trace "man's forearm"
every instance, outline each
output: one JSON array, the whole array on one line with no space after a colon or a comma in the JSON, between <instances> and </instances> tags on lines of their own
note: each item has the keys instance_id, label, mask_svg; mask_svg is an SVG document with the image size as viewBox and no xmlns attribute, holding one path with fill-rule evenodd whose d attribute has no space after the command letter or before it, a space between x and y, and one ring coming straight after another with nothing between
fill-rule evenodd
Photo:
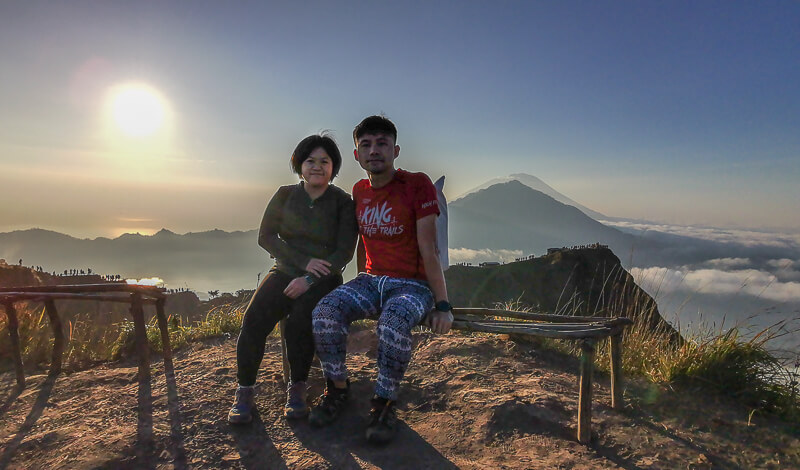
<instances>
[{"instance_id":1,"label":"man's forearm","mask_svg":"<svg viewBox=\"0 0 800 470\"><path fill-rule=\"evenodd\" d=\"M436 302L448 299L446 284L444 276L438 256L434 253L433 255L423 256L423 263L427 279L430 287L434 295L434 301Z\"/></svg>"}]
</instances>

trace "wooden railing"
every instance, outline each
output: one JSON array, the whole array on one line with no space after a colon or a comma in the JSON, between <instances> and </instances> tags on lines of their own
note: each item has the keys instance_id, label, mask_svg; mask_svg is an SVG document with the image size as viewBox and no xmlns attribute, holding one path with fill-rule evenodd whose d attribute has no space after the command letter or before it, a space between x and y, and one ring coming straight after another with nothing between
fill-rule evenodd
<instances>
[{"instance_id":1,"label":"wooden railing","mask_svg":"<svg viewBox=\"0 0 800 470\"><path fill-rule=\"evenodd\" d=\"M174 373L167 320L164 310L165 296L163 289L152 286L145 286L122 283L108 283L104 284L66 285L12 287L0 288L0 303L4 306L7 319L18 386L22 388L25 384L24 367L20 348L17 313L14 304L20 301L43 301L53 332L54 342L49 373L53 375L60 373L65 345L63 326L55 304L55 300L86 300L129 303L134 325L134 332L138 361L138 378L140 382L150 380L149 346L147 341L144 308L145 304L154 305L161 334L165 371L168 375Z\"/></svg>"}]
</instances>

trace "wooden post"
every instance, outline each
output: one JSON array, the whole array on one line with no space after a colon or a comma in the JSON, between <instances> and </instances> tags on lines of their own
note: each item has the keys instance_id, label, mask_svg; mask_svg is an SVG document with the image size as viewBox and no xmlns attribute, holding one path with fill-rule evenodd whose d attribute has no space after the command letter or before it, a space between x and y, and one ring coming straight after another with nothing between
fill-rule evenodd
<instances>
[{"instance_id":1,"label":"wooden post","mask_svg":"<svg viewBox=\"0 0 800 470\"><path fill-rule=\"evenodd\" d=\"M164 309L165 299L158 299L156 302L156 312L159 328L161 333L162 347L162 351L164 360L165 374L174 374L174 368L170 341L168 324Z\"/></svg>"},{"instance_id":2,"label":"wooden post","mask_svg":"<svg viewBox=\"0 0 800 470\"><path fill-rule=\"evenodd\" d=\"M60 373L61 369L65 343L64 333L61 321L55 306L55 303L53 299L45 299L45 309L50 321L54 337L54 343L52 355L52 359L49 372L50 375L56 375Z\"/></svg>"},{"instance_id":3,"label":"wooden post","mask_svg":"<svg viewBox=\"0 0 800 470\"><path fill-rule=\"evenodd\" d=\"M24 388L25 384L24 365L22 359L21 352L18 329L18 318L12 302L4 304L8 325L8 330L11 342L12 354L15 366L16 378L19 388Z\"/></svg>"},{"instance_id":4,"label":"wooden post","mask_svg":"<svg viewBox=\"0 0 800 470\"><path fill-rule=\"evenodd\" d=\"M142 298L140 294L134 292L131 299L131 312L134 322L134 327L136 346L138 358L138 378L140 382L145 382L149 383L150 379L149 346L147 338L146 328L143 309Z\"/></svg>"},{"instance_id":5,"label":"wooden post","mask_svg":"<svg viewBox=\"0 0 800 470\"><path fill-rule=\"evenodd\" d=\"M621 365L621 351L622 333L610 336L609 346L610 350L611 372L611 384L612 408L616 410L622 409L624 405L623 400L622 363Z\"/></svg>"},{"instance_id":6,"label":"wooden post","mask_svg":"<svg viewBox=\"0 0 800 470\"><path fill-rule=\"evenodd\" d=\"M591 439L591 414L592 384L593 366L595 351L594 339L586 339L581 342L580 375L580 382L578 412L578 441L582 444L588 444Z\"/></svg>"},{"instance_id":7,"label":"wooden post","mask_svg":"<svg viewBox=\"0 0 800 470\"><path fill-rule=\"evenodd\" d=\"M280 320L279 324L281 339L282 364L283 376L284 383L287 384L291 381L290 374L290 367L288 359L288 354L285 333L286 318Z\"/></svg>"}]
</instances>

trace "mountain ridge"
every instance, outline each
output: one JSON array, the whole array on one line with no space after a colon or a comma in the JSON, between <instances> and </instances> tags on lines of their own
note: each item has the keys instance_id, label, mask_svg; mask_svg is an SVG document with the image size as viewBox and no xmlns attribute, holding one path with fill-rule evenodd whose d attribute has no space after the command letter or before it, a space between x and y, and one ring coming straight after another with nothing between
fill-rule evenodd
<instances>
[{"instance_id":1,"label":"mountain ridge","mask_svg":"<svg viewBox=\"0 0 800 470\"><path fill-rule=\"evenodd\" d=\"M513 173L508 176L495 178L488 181L458 196L455 200L458 200L482 189L485 189L496 184L506 183L512 181L517 181L535 190L543 193L562 203L576 208L585 214L595 219L611 219L611 218L599 212L589 208L577 202L565 195L559 192L537 177L526 173Z\"/></svg>"},{"instance_id":2,"label":"mountain ridge","mask_svg":"<svg viewBox=\"0 0 800 470\"><path fill-rule=\"evenodd\" d=\"M100 274L121 274L125 277L159 277L167 281L169 288L186 287L203 292L210 290L234 291L254 287L257 281L273 264L268 254L257 244L257 230L228 232L218 229L180 234L164 228L151 235L123 234L116 238L80 239L44 229L0 233L0 257L12 262L22 258L25 265L43 266L45 270L60 272L67 268L90 268ZM608 244L615 253L627 253L636 237L601 224L574 207L562 203L517 181L490 186L448 204L449 218L449 248L454 249L511 249L531 253L544 254L548 248L596 243ZM346 275L355 275L350 265Z\"/></svg>"},{"instance_id":3,"label":"mountain ridge","mask_svg":"<svg viewBox=\"0 0 800 470\"><path fill-rule=\"evenodd\" d=\"M614 252L623 253L629 250L636 237L604 225L583 213L580 209L560 202L550 196L529 187L518 181L514 180L504 183L498 183L451 202L448 206L449 216L450 248L460 247L474 249L514 249L529 253L545 253L548 248L586 244L598 242L609 245ZM511 213L508 208L514 208Z\"/></svg>"}]
</instances>

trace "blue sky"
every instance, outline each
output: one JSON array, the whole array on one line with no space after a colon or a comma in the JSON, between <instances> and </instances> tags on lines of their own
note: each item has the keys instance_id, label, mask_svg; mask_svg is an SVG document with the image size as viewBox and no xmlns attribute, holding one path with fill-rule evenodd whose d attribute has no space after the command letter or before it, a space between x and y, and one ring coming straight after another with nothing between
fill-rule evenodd
<instances>
[{"instance_id":1,"label":"blue sky","mask_svg":"<svg viewBox=\"0 0 800 470\"><path fill-rule=\"evenodd\" d=\"M800 231L800 21L799 2L602 2L176 2L70 2L3 2L0 9L0 232L37 226L89 237L132 231L150 233L164 227L177 232L256 228L265 204L277 186L295 181L287 164L292 148L303 136L325 129L332 129L346 160L337 184L348 189L363 174L352 159L351 129L363 116L383 112L397 123L402 150L398 166L448 177L446 192L451 199L492 178L519 172L533 174L576 201L605 214L667 223ZM134 138L120 134L108 117L109 90L126 83L144 83L162 97L168 120L154 135Z\"/></svg>"}]
</instances>

